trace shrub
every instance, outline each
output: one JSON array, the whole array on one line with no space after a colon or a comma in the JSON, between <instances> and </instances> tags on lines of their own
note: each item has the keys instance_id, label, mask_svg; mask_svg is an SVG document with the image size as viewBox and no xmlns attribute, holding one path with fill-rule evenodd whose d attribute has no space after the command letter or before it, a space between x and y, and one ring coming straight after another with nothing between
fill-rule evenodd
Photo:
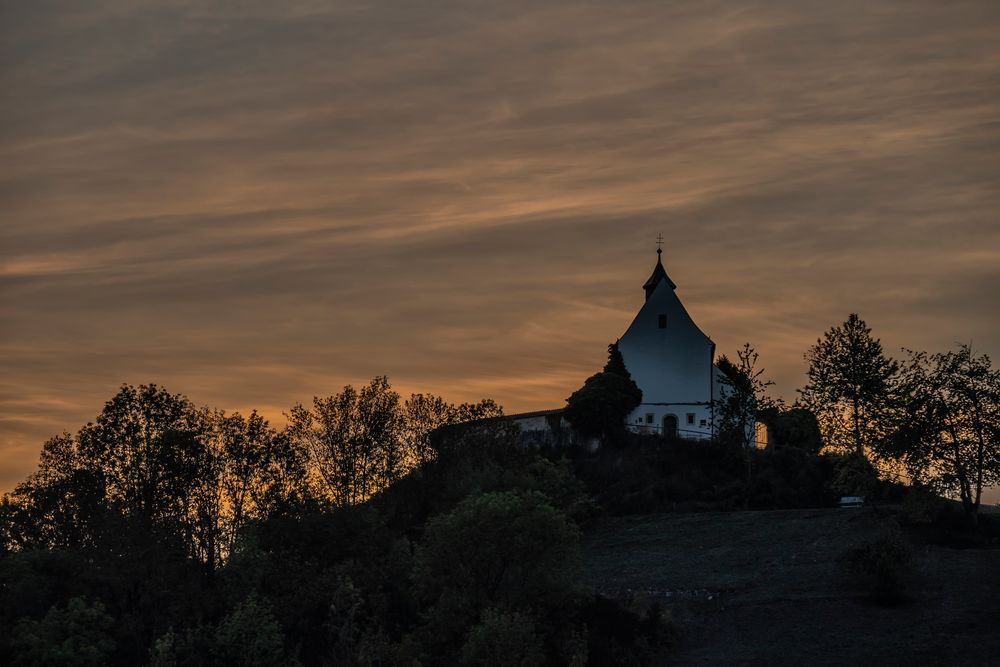
<instances>
[{"instance_id":1,"label":"shrub","mask_svg":"<svg viewBox=\"0 0 1000 667\"><path fill-rule=\"evenodd\" d=\"M507 612L491 608L484 611L481 622L473 627L461 652L463 664L485 667L535 667L544 664L545 658L542 643L535 630L535 625L531 618L523 614L515 612Z\"/></svg>"},{"instance_id":2,"label":"shrub","mask_svg":"<svg viewBox=\"0 0 1000 667\"><path fill-rule=\"evenodd\" d=\"M220 624L216 633L216 656L218 664L242 667L268 667L285 664L283 644L284 640L282 632L271 611L270 605L252 593L246 600L235 608Z\"/></svg>"},{"instance_id":3,"label":"shrub","mask_svg":"<svg viewBox=\"0 0 1000 667\"><path fill-rule=\"evenodd\" d=\"M866 590L871 599L880 605L889 606L906 601L905 589L910 573L910 563L912 555L909 545L898 531L892 531L866 544L852 548L845 552L842 559L855 585Z\"/></svg>"},{"instance_id":4,"label":"shrub","mask_svg":"<svg viewBox=\"0 0 1000 667\"><path fill-rule=\"evenodd\" d=\"M96 600L92 605L82 596L69 599L65 607L53 606L40 621L24 619L15 626L13 633L13 643L15 651L14 665L42 665L95 666L107 664L115 645L110 635L114 621L105 611L103 604Z\"/></svg>"},{"instance_id":5,"label":"shrub","mask_svg":"<svg viewBox=\"0 0 1000 667\"><path fill-rule=\"evenodd\" d=\"M461 646L471 628L481 621L483 612L489 608L516 611L536 611L538 618L550 619L563 613L572 603L579 552L579 530L565 515L552 507L545 496L537 492L499 492L474 496L460 503L452 512L436 517L428 523L423 542L417 551L414 572L415 592L426 605L426 623L419 631L419 641L431 656L449 657Z\"/></svg>"}]
</instances>

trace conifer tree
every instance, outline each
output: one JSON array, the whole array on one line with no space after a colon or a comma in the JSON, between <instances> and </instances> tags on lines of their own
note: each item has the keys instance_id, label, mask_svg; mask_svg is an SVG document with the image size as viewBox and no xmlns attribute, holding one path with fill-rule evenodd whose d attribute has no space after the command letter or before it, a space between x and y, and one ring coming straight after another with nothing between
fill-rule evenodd
<instances>
[{"instance_id":1,"label":"conifer tree","mask_svg":"<svg viewBox=\"0 0 1000 667\"><path fill-rule=\"evenodd\" d=\"M565 416L576 431L585 436L598 437L605 443L612 442L619 439L624 432L624 418L642 402L642 392L632 379L616 343L608 346L609 356L603 370L587 379L582 387L572 394L567 400Z\"/></svg>"}]
</instances>

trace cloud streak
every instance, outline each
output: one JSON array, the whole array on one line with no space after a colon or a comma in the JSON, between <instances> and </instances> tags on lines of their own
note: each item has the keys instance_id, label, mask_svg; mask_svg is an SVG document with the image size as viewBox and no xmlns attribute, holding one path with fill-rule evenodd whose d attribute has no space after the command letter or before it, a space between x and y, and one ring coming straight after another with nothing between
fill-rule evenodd
<instances>
[{"instance_id":1,"label":"cloud streak","mask_svg":"<svg viewBox=\"0 0 1000 667\"><path fill-rule=\"evenodd\" d=\"M120 383L156 381L202 402L232 409L262 408L274 418L294 403L386 372L403 391L433 391L459 401L491 394L513 411L559 405L603 360L604 346L623 332L643 298L639 289L653 262L651 238L664 233L667 267L691 313L724 352L752 340L787 397L802 383L802 353L824 330L858 310L891 351L903 346L940 350L971 339L979 349L1000 356L995 290L1000 286L1000 122L1000 13L993 2L827 2L419 3L242 3L239 9L190 1L139 2L50 0L0 4L0 79L9 100L0 110L0 300L2 306L0 404L1 487L9 488L30 470L42 439L91 419Z\"/></svg>"}]
</instances>

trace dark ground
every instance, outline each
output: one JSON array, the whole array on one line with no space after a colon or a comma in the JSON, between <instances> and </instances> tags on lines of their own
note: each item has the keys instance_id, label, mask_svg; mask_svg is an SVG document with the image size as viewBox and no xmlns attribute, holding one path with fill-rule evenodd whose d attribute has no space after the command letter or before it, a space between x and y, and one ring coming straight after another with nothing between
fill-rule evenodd
<instances>
[{"instance_id":1,"label":"dark ground","mask_svg":"<svg viewBox=\"0 0 1000 667\"><path fill-rule=\"evenodd\" d=\"M649 515L606 520L588 533L584 546L586 575L591 586L608 595L662 603L681 627L682 639L663 657L663 664L698 665L940 665L1000 665L1000 550L965 550L915 544L907 602L895 607L878 607L852 584L838 558L849 547L871 541L890 528L891 519L870 509L828 509Z\"/></svg>"}]
</instances>

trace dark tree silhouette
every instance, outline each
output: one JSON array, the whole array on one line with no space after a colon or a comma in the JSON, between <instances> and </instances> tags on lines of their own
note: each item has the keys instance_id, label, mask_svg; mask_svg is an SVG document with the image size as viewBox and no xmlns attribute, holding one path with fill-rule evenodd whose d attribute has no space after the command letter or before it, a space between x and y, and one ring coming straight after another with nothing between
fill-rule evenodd
<instances>
[{"instance_id":1,"label":"dark tree silhouette","mask_svg":"<svg viewBox=\"0 0 1000 667\"><path fill-rule=\"evenodd\" d=\"M851 314L843 324L832 328L807 351L804 358L809 362L807 386L800 390L802 403L816 415L827 444L867 460L867 451L885 432L892 389L898 369L897 363L885 355L880 341L872 337L871 330L857 314Z\"/></svg>"},{"instance_id":2,"label":"dark tree silhouette","mask_svg":"<svg viewBox=\"0 0 1000 667\"><path fill-rule=\"evenodd\" d=\"M584 664L592 647L612 646L629 665L663 632L647 632L612 601L593 604L575 588L574 565L579 562L577 521L592 515L593 504L568 459L556 464L523 445L517 427L492 400L455 405L422 394L402 403L383 377L366 386L316 401L312 411L298 406L288 429L276 430L254 411L248 417L193 406L189 400L152 385L123 386L92 424L44 443L39 469L0 502L0 627L0 664L222 665L279 664L505 664L515 657L523 664ZM612 357L605 372L620 379L625 366ZM614 617L616 631L608 634L601 619Z\"/></svg>"},{"instance_id":3,"label":"dark tree silhouette","mask_svg":"<svg viewBox=\"0 0 1000 667\"><path fill-rule=\"evenodd\" d=\"M210 427L204 416L184 396L171 394L153 384L136 387L126 385L108 402L94 423L86 425L77 436L82 466L100 472L105 484L106 498L127 516L138 519L148 525L161 523L182 522L186 517L187 503L193 489L210 464L204 438Z\"/></svg>"},{"instance_id":4,"label":"dark tree silhouette","mask_svg":"<svg viewBox=\"0 0 1000 667\"><path fill-rule=\"evenodd\" d=\"M969 345L963 345L958 351L929 355L922 352L910 352L910 357L903 369L894 429L877 447L877 453L883 457L902 463L911 479L938 492L958 498L971 522L977 524L983 488L1000 483L1000 371L993 369L990 358L985 355L976 356Z\"/></svg>"},{"instance_id":5,"label":"dark tree silhouette","mask_svg":"<svg viewBox=\"0 0 1000 667\"><path fill-rule=\"evenodd\" d=\"M744 448L753 448L756 443L756 431L755 426L758 413L768 409L779 409L780 402L767 396L768 387L774 385L773 381L764 379L764 369L757 367L759 355L749 343L745 343L743 347L737 351L737 364L722 355L715 364L722 372L722 395L716 402L714 407L720 438L726 441L735 443Z\"/></svg>"},{"instance_id":6,"label":"dark tree silhouette","mask_svg":"<svg viewBox=\"0 0 1000 667\"><path fill-rule=\"evenodd\" d=\"M776 446L781 447L798 449L810 454L818 454L823 445L822 436L817 419L811 411L802 407L796 406L784 411L774 411L774 417L768 421L775 438Z\"/></svg>"},{"instance_id":7,"label":"dark tree silhouette","mask_svg":"<svg viewBox=\"0 0 1000 667\"><path fill-rule=\"evenodd\" d=\"M608 346L609 356L603 370L587 379L582 387L572 394L567 400L565 416L576 431L585 436L599 438L605 443L617 441L624 433L624 419L642 402L642 392L632 379L616 343Z\"/></svg>"}]
</instances>

